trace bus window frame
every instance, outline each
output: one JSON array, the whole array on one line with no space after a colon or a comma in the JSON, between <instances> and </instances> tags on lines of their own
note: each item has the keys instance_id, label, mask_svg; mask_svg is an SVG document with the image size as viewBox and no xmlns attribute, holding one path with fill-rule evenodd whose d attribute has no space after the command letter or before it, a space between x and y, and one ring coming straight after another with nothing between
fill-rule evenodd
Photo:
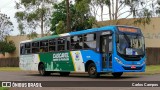
<instances>
[{"instance_id":1,"label":"bus window frame","mask_svg":"<svg viewBox=\"0 0 160 90\"><path fill-rule=\"evenodd\" d=\"M99 42L99 40L97 39L99 39L101 34L103 33L101 32L106 32L107 31L111 32L112 38L113 39L113 31L111 30L105 30L101 31L98 31L86 33L73 35L64 36L62 37L58 37L50 39L41 40L29 42L26 43L31 43L31 53L27 53L29 54L35 54L42 53L55 52L59 52L70 51L85 50L94 50L95 52L99 52L98 48L100 48L99 45L100 47ZM95 38L96 39L92 41L96 41L96 47L94 48L84 48L84 43L87 42L91 42L89 41L84 41L84 36L88 34L92 34L96 35ZM34 47L32 45L33 43L38 42L39 44L39 46L35 48L39 48L39 51L41 46L40 43L44 41L48 41L48 45L47 48L48 46L48 51L46 52L39 52L41 51L34 53L32 51L32 50ZM82 36L82 42L81 40L82 44L82 48L80 49L72 49L71 46L71 37L73 37L75 36L79 37L77 36ZM64 50L58 51L58 39L59 39L62 38L64 39L64 44L62 45L66 45L64 47ZM55 40L55 46L54 44L55 48L55 51L49 51L49 46L50 48L49 41L51 40ZM67 38L70 38L69 47L69 49L67 48L68 46L67 42ZM113 40L112 41L112 46L113 44ZM108 33L107 35L109 35Z\"/></svg>"},{"instance_id":2,"label":"bus window frame","mask_svg":"<svg viewBox=\"0 0 160 90\"><path fill-rule=\"evenodd\" d=\"M56 52L57 50L57 38L52 38L54 39L48 39L48 48L51 48L49 47L54 46L55 47L55 51L48 50L48 52ZM50 41L53 40L55 40L55 46L53 42L53 45L50 45L49 42Z\"/></svg>"},{"instance_id":3,"label":"bus window frame","mask_svg":"<svg viewBox=\"0 0 160 90\"><path fill-rule=\"evenodd\" d=\"M25 55L25 43L20 43L20 55Z\"/></svg>"},{"instance_id":4,"label":"bus window frame","mask_svg":"<svg viewBox=\"0 0 160 90\"><path fill-rule=\"evenodd\" d=\"M66 43L65 41L66 45L66 51L70 51L71 49L71 36L67 36L65 37L66 39ZM69 39L69 43L68 42L68 37ZM69 49L68 46L68 44L69 45Z\"/></svg>"},{"instance_id":5,"label":"bus window frame","mask_svg":"<svg viewBox=\"0 0 160 90\"><path fill-rule=\"evenodd\" d=\"M26 42L28 43L25 43L25 54L31 54L32 52L31 48L32 48L31 42ZM26 44L27 44L29 43L30 45L29 49L28 46L26 49ZM26 51L27 50L31 51L28 53Z\"/></svg>"},{"instance_id":6,"label":"bus window frame","mask_svg":"<svg viewBox=\"0 0 160 90\"><path fill-rule=\"evenodd\" d=\"M95 50L97 47L97 35L99 33L95 32L93 32L89 33L83 34L83 49L86 50L90 49ZM84 48L84 43L87 42L94 42L92 41L96 41L96 47L94 48ZM94 35L95 39L96 40L94 40L86 41L88 40L84 41L84 36L88 34L92 34L96 35L95 37Z\"/></svg>"},{"instance_id":7,"label":"bus window frame","mask_svg":"<svg viewBox=\"0 0 160 90\"><path fill-rule=\"evenodd\" d=\"M104 35L105 37L105 35L110 36L112 36L112 52L109 53L113 53L114 49L113 51L114 45L114 32L110 29L106 30L108 29L101 31L98 32L96 38L97 36L97 46L96 51L102 53L100 49L100 37L103 36L103 34L101 33L105 32L109 32L109 33Z\"/></svg>"},{"instance_id":8,"label":"bus window frame","mask_svg":"<svg viewBox=\"0 0 160 90\"><path fill-rule=\"evenodd\" d=\"M30 42L32 43L32 50L31 54L36 54L40 53L40 45L40 41L34 41ZM37 47L33 47L33 43L35 43L38 42L39 44ZM38 52L33 53L33 48L37 48L38 50Z\"/></svg>"},{"instance_id":9,"label":"bus window frame","mask_svg":"<svg viewBox=\"0 0 160 90\"><path fill-rule=\"evenodd\" d=\"M49 40L43 40L39 41L39 53L44 53L49 52ZM48 45L45 46L41 45L43 42L47 42ZM47 50L46 52L44 48L47 48Z\"/></svg>"},{"instance_id":10,"label":"bus window frame","mask_svg":"<svg viewBox=\"0 0 160 90\"><path fill-rule=\"evenodd\" d=\"M70 36L70 48L71 51L75 51L84 49L83 40L84 42L84 35L82 34L78 34L76 35L74 35ZM78 36L82 36L82 40L80 42L80 40L75 42L71 42L73 41L71 40L73 36L74 37L77 36L78 39ZM71 47L72 45L71 44L74 44L77 43L75 44L79 43L77 44L82 43L82 45L81 49L73 48Z\"/></svg>"},{"instance_id":11,"label":"bus window frame","mask_svg":"<svg viewBox=\"0 0 160 90\"><path fill-rule=\"evenodd\" d=\"M56 46L56 48L57 52L66 51L66 38L64 37L58 37L56 41L57 41ZM64 39L64 43L62 44L58 44L58 39L60 39L63 38ZM58 50L58 46L60 45L64 45L64 49L62 50Z\"/></svg>"}]
</instances>

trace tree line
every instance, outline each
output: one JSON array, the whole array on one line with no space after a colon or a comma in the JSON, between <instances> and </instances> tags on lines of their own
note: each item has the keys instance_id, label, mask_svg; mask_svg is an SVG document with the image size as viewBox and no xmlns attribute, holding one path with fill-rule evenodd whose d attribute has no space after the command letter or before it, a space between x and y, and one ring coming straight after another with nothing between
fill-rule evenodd
<instances>
[{"instance_id":1,"label":"tree line","mask_svg":"<svg viewBox=\"0 0 160 90\"><path fill-rule=\"evenodd\" d=\"M104 18L108 18L108 20L113 20L115 21L111 24L117 25L120 18L126 18L130 17L137 18L135 22L138 23L147 24L145 23L149 24L151 16L152 17L154 17L159 15L160 9L160 4L159 0L62 0L58 3L57 0L20 0L20 2L17 2L16 5L17 10L21 10L18 12L16 12L15 16L19 25L18 28L20 32L22 35L29 31L31 33L36 32L37 28L41 28L41 34L43 37L45 33L46 34L50 32L52 32L52 34L59 34L68 32L72 31L76 31L92 28L94 24L95 26L97 21L96 17L100 16L100 18L102 22ZM100 15L98 11L99 11L100 9Z\"/></svg>"}]
</instances>

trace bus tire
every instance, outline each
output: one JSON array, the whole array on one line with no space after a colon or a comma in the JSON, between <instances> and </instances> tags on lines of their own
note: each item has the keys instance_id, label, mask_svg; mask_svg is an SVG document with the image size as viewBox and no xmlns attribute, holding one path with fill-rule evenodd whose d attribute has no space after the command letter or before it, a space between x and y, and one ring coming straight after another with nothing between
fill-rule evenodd
<instances>
[{"instance_id":1,"label":"bus tire","mask_svg":"<svg viewBox=\"0 0 160 90\"><path fill-rule=\"evenodd\" d=\"M60 72L60 76L69 76L70 72Z\"/></svg>"},{"instance_id":2,"label":"bus tire","mask_svg":"<svg viewBox=\"0 0 160 90\"><path fill-rule=\"evenodd\" d=\"M47 71L45 71L45 68L44 64L40 64L39 67L39 71L40 75L45 76L49 76L51 73Z\"/></svg>"},{"instance_id":3,"label":"bus tire","mask_svg":"<svg viewBox=\"0 0 160 90\"><path fill-rule=\"evenodd\" d=\"M112 77L116 78L120 78L122 76L123 72L116 72L111 74L114 76Z\"/></svg>"},{"instance_id":4,"label":"bus tire","mask_svg":"<svg viewBox=\"0 0 160 90\"><path fill-rule=\"evenodd\" d=\"M93 63L91 63L90 65L89 63L88 70L89 77L94 78L96 78L100 76L100 73L97 72L97 69L95 64Z\"/></svg>"}]
</instances>

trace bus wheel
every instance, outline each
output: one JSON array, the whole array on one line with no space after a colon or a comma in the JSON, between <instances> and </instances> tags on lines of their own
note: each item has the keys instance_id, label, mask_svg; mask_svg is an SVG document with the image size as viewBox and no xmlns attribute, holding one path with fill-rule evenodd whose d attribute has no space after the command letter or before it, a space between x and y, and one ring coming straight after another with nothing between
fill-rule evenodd
<instances>
[{"instance_id":1,"label":"bus wheel","mask_svg":"<svg viewBox=\"0 0 160 90\"><path fill-rule=\"evenodd\" d=\"M97 71L96 67L94 63L91 63L88 67L88 71L89 77L94 78L101 76L100 75L100 73L97 73Z\"/></svg>"},{"instance_id":2,"label":"bus wheel","mask_svg":"<svg viewBox=\"0 0 160 90\"><path fill-rule=\"evenodd\" d=\"M52 73L45 71L45 67L44 64L40 64L39 67L39 71L40 75L44 76L48 76Z\"/></svg>"},{"instance_id":3,"label":"bus wheel","mask_svg":"<svg viewBox=\"0 0 160 90\"><path fill-rule=\"evenodd\" d=\"M60 76L69 76L70 72L60 72Z\"/></svg>"},{"instance_id":4,"label":"bus wheel","mask_svg":"<svg viewBox=\"0 0 160 90\"><path fill-rule=\"evenodd\" d=\"M117 78L122 77L120 76L124 73L122 72L116 72L111 74L114 76L112 77Z\"/></svg>"}]
</instances>

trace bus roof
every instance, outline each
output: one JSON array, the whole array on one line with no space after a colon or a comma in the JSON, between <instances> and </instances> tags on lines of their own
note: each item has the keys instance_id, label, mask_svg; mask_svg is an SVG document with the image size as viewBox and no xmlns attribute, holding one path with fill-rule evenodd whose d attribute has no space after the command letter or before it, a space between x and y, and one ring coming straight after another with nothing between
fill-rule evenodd
<instances>
[{"instance_id":1,"label":"bus roof","mask_svg":"<svg viewBox=\"0 0 160 90\"><path fill-rule=\"evenodd\" d=\"M66 36L70 36L82 34L94 32L99 31L108 30L112 30L112 31L115 29L112 29L118 26L132 27L132 26L118 25L114 25L112 26L106 26L98 28L94 28L85 30L78 31L66 33L57 35L46 36L41 38L38 38L31 40L22 41L21 43L29 42L33 41L37 41L46 40L59 37ZM134 28L136 28L135 26Z\"/></svg>"},{"instance_id":2,"label":"bus roof","mask_svg":"<svg viewBox=\"0 0 160 90\"><path fill-rule=\"evenodd\" d=\"M98 31L102 31L107 29L112 30L111 28L116 27L114 26L106 26L104 27L98 28L94 28L80 31L71 32L57 35L46 36L41 38L37 38L32 40L33 41L45 40L54 38L59 37L66 36L70 36L82 34L94 32Z\"/></svg>"}]
</instances>

